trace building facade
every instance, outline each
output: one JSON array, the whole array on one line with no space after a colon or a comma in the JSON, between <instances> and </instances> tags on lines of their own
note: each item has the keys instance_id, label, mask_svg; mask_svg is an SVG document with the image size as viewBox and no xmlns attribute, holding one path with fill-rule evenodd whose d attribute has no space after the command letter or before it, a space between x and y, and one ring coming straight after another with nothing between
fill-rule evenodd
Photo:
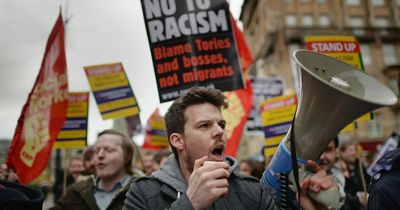
<instances>
[{"instance_id":1,"label":"building facade","mask_svg":"<svg viewBox=\"0 0 400 210\"><path fill-rule=\"evenodd\" d=\"M262 77L273 75L279 75L285 79L285 92L293 92L295 85L293 65L295 65L291 59L292 52L297 49L304 49L304 36L311 35L354 35L361 45L361 51L364 67L367 72L392 88L399 95L398 83L400 68L400 0L245 0L243 4L240 18L245 36L254 58L255 64L251 72L253 76ZM374 119L367 122L360 123L356 133L357 137L362 141L381 141L389 137L392 132L400 132L400 108L398 104L392 107L377 109Z\"/></svg>"}]
</instances>

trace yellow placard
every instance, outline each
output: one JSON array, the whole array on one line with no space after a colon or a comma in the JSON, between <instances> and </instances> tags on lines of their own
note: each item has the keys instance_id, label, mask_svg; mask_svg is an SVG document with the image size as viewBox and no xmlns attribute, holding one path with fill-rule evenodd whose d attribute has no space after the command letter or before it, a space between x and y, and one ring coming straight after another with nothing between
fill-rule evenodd
<instances>
[{"instance_id":1,"label":"yellow placard","mask_svg":"<svg viewBox=\"0 0 400 210\"><path fill-rule=\"evenodd\" d=\"M124 72L116 72L118 73L113 73L109 74L92 76L88 78L92 91L99 91L103 90L116 88L118 87L125 86L129 85L129 83Z\"/></svg>"},{"instance_id":2,"label":"yellow placard","mask_svg":"<svg viewBox=\"0 0 400 210\"><path fill-rule=\"evenodd\" d=\"M168 140L166 136L152 135L151 134L150 140L150 144L156 146L160 146L165 147L163 146L168 146L169 144Z\"/></svg>"},{"instance_id":3,"label":"yellow placard","mask_svg":"<svg viewBox=\"0 0 400 210\"><path fill-rule=\"evenodd\" d=\"M75 103L77 102L73 103L69 103L67 113L67 117L71 117L70 118L74 117L78 117L87 116L88 114L88 103L86 102Z\"/></svg>"},{"instance_id":4,"label":"yellow placard","mask_svg":"<svg viewBox=\"0 0 400 210\"><path fill-rule=\"evenodd\" d=\"M136 115L140 112L139 111L138 107L128 107L130 108L122 109L120 110L102 114L102 117L104 120L109 119L113 119L120 118L126 116Z\"/></svg>"},{"instance_id":5,"label":"yellow placard","mask_svg":"<svg viewBox=\"0 0 400 210\"><path fill-rule=\"evenodd\" d=\"M82 138L86 138L87 132L86 130L62 130L58 135L57 139L73 139Z\"/></svg>"},{"instance_id":6,"label":"yellow placard","mask_svg":"<svg viewBox=\"0 0 400 210\"><path fill-rule=\"evenodd\" d=\"M285 136L286 135L281 135L277 136L268 138L265 138L264 143L265 147L266 146L278 145L280 142Z\"/></svg>"},{"instance_id":7,"label":"yellow placard","mask_svg":"<svg viewBox=\"0 0 400 210\"><path fill-rule=\"evenodd\" d=\"M128 79L125 73L122 63L112 63L110 64L106 64L90 66L85 66L84 69L88 79L91 88L93 92L100 111L103 120L121 118L136 115L140 112L139 108Z\"/></svg>"},{"instance_id":8,"label":"yellow placard","mask_svg":"<svg viewBox=\"0 0 400 210\"><path fill-rule=\"evenodd\" d=\"M276 147L264 147L263 151L264 157L273 156L276 151L278 147L278 145L274 146Z\"/></svg>"},{"instance_id":9,"label":"yellow placard","mask_svg":"<svg viewBox=\"0 0 400 210\"><path fill-rule=\"evenodd\" d=\"M293 118L296 108L297 104L297 100L295 95L291 95L287 96L282 96L276 97L269 99L263 101L260 106L262 125L265 126L263 127L277 124L286 122L290 122Z\"/></svg>"},{"instance_id":10,"label":"yellow placard","mask_svg":"<svg viewBox=\"0 0 400 210\"><path fill-rule=\"evenodd\" d=\"M128 98L126 98L109 102L103 103L98 105L100 112L105 112L116 109L129 106L133 106L136 105L136 102L134 98L132 97Z\"/></svg>"},{"instance_id":11,"label":"yellow placard","mask_svg":"<svg viewBox=\"0 0 400 210\"><path fill-rule=\"evenodd\" d=\"M56 141L54 144L53 148L82 148L86 147L86 139L76 139L78 140L70 141Z\"/></svg>"},{"instance_id":12,"label":"yellow placard","mask_svg":"<svg viewBox=\"0 0 400 210\"><path fill-rule=\"evenodd\" d=\"M152 129L157 130L165 130L166 128L165 122L164 121L160 121L157 120L153 121L152 120L151 125Z\"/></svg>"},{"instance_id":13,"label":"yellow placard","mask_svg":"<svg viewBox=\"0 0 400 210\"><path fill-rule=\"evenodd\" d=\"M361 57L361 53L360 46L358 42L354 36L337 36L332 35L328 36L305 36L304 41L305 39L306 48L310 50L316 51L335 58L347 63L355 67L356 68L364 71ZM361 122L371 120L371 115L369 112L356 120L356 121ZM352 131L355 127L352 123L345 127L341 132Z\"/></svg>"},{"instance_id":14,"label":"yellow placard","mask_svg":"<svg viewBox=\"0 0 400 210\"><path fill-rule=\"evenodd\" d=\"M69 100L67 112L67 117L64 123L64 127L59 133L53 147L56 148L81 148L86 146L87 132L87 125L89 92L70 92L69 95Z\"/></svg>"}]
</instances>

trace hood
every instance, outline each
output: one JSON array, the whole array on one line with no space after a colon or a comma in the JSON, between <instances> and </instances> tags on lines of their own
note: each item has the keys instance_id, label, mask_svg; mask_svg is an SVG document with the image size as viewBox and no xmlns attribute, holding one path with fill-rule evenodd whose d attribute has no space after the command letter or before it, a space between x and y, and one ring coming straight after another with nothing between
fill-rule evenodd
<instances>
[{"instance_id":1,"label":"hood","mask_svg":"<svg viewBox=\"0 0 400 210\"><path fill-rule=\"evenodd\" d=\"M179 192L186 192L187 188L187 185L180 171L180 168L178 162L177 162L174 154L171 154L168 158L164 165L162 167L160 171L153 172L152 175L154 177L160 181L168 185L173 188ZM226 156L224 161L228 163L230 167L229 168L229 172L232 174L238 166L238 161L232 157L228 156Z\"/></svg>"}]
</instances>

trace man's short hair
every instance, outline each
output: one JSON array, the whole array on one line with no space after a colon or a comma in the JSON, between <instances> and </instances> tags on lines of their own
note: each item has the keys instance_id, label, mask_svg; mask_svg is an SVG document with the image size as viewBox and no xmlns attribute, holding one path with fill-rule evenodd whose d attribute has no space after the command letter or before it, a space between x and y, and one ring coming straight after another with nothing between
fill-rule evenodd
<instances>
[{"instance_id":1,"label":"man's short hair","mask_svg":"<svg viewBox=\"0 0 400 210\"><path fill-rule=\"evenodd\" d=\"M209 103L219 108L219 109L228 107L228 104L226 98L221 91L217 89L195 86L188 91L187 94L182 96L175 100L168 110L165 116L165 120L168 139L172 133L176 133L183 134L184 132L184 126L187 120L184 115L185 110L190 106L200 104ZM176 149L170 144L173 152L176 158L179 158Z\"/></svg>"},{"instance_id":2,"label":"man's short hair","mask_svg":"<svg viewBox=\"0 0 400 210\"><path fill-rule=\"evenodd\" d=\"M94 145L93 145L86 147L83 153L83 160L86 161L91 160L95 152Z\"/></svg>"},{"instance_id":3,"label":"man's short hair","mask_svg":"<svg viewBox=\"0 0 400 210\"><path fill-rule=\"evenodd\" d=\"M335 149L337 149L339 144L339 140L338 136L337 136L333 138L333 142L334 142Z\"/></svg>"},{"instance_id":4,"label":"man's short hair","mask_svg":"<svg viewBox=\"0 0 400 210\"><path fill-rule=\"evenodd\" d=\"M103 135L107 134L114 135L121 137L121 145L123 152L123 156L125 163L125 169L126 173L131 174L132 174L132 168L131 170L132 165L132 161L134 153L134 149L132 141L127 136L120 132L113 129L106 129L98 134L98 138Z\"/></svg>"}]
</instances>

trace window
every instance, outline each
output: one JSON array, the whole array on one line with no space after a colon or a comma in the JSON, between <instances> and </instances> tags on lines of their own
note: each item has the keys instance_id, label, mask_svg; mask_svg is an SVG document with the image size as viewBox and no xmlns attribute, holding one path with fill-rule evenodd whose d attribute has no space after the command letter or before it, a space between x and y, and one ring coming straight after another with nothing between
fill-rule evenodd
<instances>
[{"instance_id":1,"label":"window","mask_svg":"<svg viewBox=\"0 0 400 210\"><path fill-rule=\"evenodd\" d=\"M304 15L303 14L302 21L302 26L307 27L312 27L313 25L313 19L312 15L308 14Z\"/></svg>"},{"instance_id":2,"label":"window","mask_svg":"<svg viewBox=\"0 0 400 210\"><path fill-rule=\"evenodd\" d=\"M296 21L297 23L296 16L294 15L286 15L285 19L286 25L286 26L291 27L297 26L296 25Z\"/></svg>"},{"instance_id":3,"label":"window","mask_svg":"<svg viewBox=\"0 0 400 210\"><path fill-rule=\"evenodd\" d=\"M351 18L350 16L349 23L350 27L354 27L353 32L354 34L360 36L365 34L365 30L362 28L365 26L365 22L363 18L359 16L352 16Z\"/></svg>"},{"instance_id":4,"label":"window","mask_svg":"<svg viewBox=\"0 0 400 210\"><path fill-rule=\"evenodd\" d=\"M318 0L319 3L322 4L326 3L326 0Z\"/></svg>"},{"instance_id":5,"label":"window","mask_svg":"<svg viewBox=\"0 0 400 210\"><path fill-rule=\"evenodd\" d=\"M368 128L369 126L368 132L370 137L375 138L377 138L383 136L383 130L381 125L382 121L380 116L375 111L374 119L371 119L368 123Z\"/></svg>"},{"instance_id":6,"label":"window","mask_svg":"<svg viewBox=\"0 0 400 210\"><path fill-rule=\"evenodd\" d=\"M320 15L319 20L319 25L323 27L329 27L331 25L330 20L330 19L329 15Z\"/></svg>"},{"instance_id":7,"label":"window","mask_svg":"<svg viewBox=\"0 0 400 210\"><path fill-rule=\"evenodd\" d=\"M392 65L397 64L397 55L395 47L393 44L383 44L382 47L384 63L386 65Z\"/></svg>"},{"instance_id":8,"label":"window","mask_svg":"<svg viewBox=\"0 0 400 210\"><path fill-rule=\"evenodd\" d=\"M396 0L397 6L400 6L400 0Z\"/></svg>"},{"instance_id":9,"label":"window","mask_svg":"<svg viewBox=\"0 0 400 210\"><path fill-rule=\"evenodd\" d=\"M358 16L352 16L351 18L350 16L349 23L351 27L364 27L365 23L364 19L362 17Z\"/></svg>"},{"instance_id":10,"label":"window","mask_svg":"<svg viewBox=\"0 0 400 210\"><path fill-rule=\"evenodd\" d=\"M285 0L285 3L293 3L295 1L293 0Z\"/></svg>"},{"instance_id":11,"label":"window","mask_svg":"<svg viewBox=\"0 0 400 210\"><path fill-rule=\"evenodd\" d=\"M383 6L384 4L384 0L372 0L372 5L377 6Z\"/></svg>"},{"instance_id":12,"label":"window","mask_svg":"<svg viewBox=\"0 0 400 210\"><path fill-rule=\"evenodd\" d=\"M388 18L386 17L376 17L374 21L374 23L375 27L386 28L390 26L390 22Z\"/></svg>"},{"instance_id":13,"label":"window","mask_svg":"<svg viewBox=\"0 0 400 210\"><path fill-rule=\"evenodd\" d=\"M309 0L301 0L302 3L309 3L311 1Z\"/></svg>"},{"instance_id":14,"label":"window","mask_svg":"<svg viewBox=\"0 0 400 210\"><path fill-rule=\"evenodd\" d=\"M360 5L360 0L346 0L348 6L349 5Z\"/></svg>"},{"instance_id":15,"label":"window","mask_svg":"<svg viewBox=\"0 0 400 210\"><path fill-rule=\"evenodd\" d=\"M361 44L361 46L360 44L361 52L362 59L364 66L368 66L372 64L372 60L370 52L370 49L368 45L366 44Z\"/></svg>"},{"instance_id":16,"label":"window","mask_svg":"<svg viewBox=\"0 0 400 210\"><path fill-rule=\"evenodd\" d=\"M376 17L374 21L374 26L378 28L382 28L379 31L380 35L384 36L389 34L389 31L384 29L390 27L390 22L388 18L386 17Z\"/></svg>"}]
</instances>

